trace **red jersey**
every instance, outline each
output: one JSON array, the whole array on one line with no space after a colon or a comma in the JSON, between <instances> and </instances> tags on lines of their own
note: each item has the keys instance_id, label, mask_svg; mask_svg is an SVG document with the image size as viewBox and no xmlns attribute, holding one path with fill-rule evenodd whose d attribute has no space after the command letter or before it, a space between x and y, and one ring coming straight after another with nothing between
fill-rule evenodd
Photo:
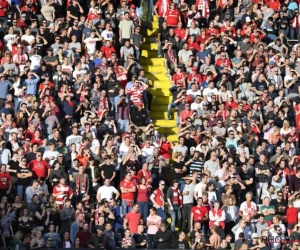
<instances>
[{"instance_id":1,"label":"red jersey","mask_svg":"<svg viewBox=\"0 0 300 250\"><path fill-rule=\"evenodd\" d=\"M145 181L149 183L149 181L151 178L151 172L146 170L146 171L142 169L138 171L137 176L137 177L139 180L143 177L147 180Z\"/></svg>"},{"instance_id":2,"label":"red jersey","mask_svg":"<svg viewBox=\"0 0 300 250\"><path fill-rule=\"evenodd\" d=\"M164 195L163 191L160 190L162 189L157 188L159 189L157 189L153 192L151 196L152 196L157 204L161 207L164 205Z\"/></svg>"},{"instance_id":3,"label":"red jersey","mask_svg":"<svg viewBox=\"0 0 300 250\"><path fill-rule=\"evenodd\" d=\"M237 109L238 109L238 104L234 101L230 103L227 101L225 103L226 108Z\"/></svg>"},{"instance_id":4,"label":"red jersey","mask_svg":"<svg viewBox=\"0 0 300 250\"><path fill-rule=\"evenodd\" d=\"M169 142L164 142L160 143L159 141L158 145L160 145L160 152L159 154L165 159L169 159L167 160L171 159L170 150L172 147L171 143Z\"/></svg>"},{"instance_id":5,"label":"red jersey","mask_svg":"<svg viewBox=\"0 0 300 250\"><path fill-rule=\"evenodd\" d=\"M209 211L207 207L205 206L194 206L193 208L192 206L191 213L193 213L193 218L194 222L199 221L201 222L207 215L208 218L208 213Z\"/></svg>"},{"instance_id":6,"label":"red jersey","mask_svg":"<svg viewBox=\"0 0 300 250\"><path fill-rule=\"evenodd\" d=\"M41 177L46 178L48 175L48 170L51 168L45 160L37 161L39 160L32 160L29 164L28 166L31 170L33 174L33 179L36 179Z\"/></svg>"},{"instance_id":7,"label":"red jersey","mask_svg":"<svg viewBox=\"0 0 300 250\"><path fill-rule=\"evenodd\" d=\"M165 17L166 12L169 8L169 6L171 2L172 1L167 0L158 0L155 5L157 8L158 15L161 17ZM165 6L164 1L166 1L167 5L166 3L166 9Z\"/></svg>"},{"instance_id":8,"label":"red jersey","mask_svg":"<svg viewBox=\"0 0 300 250\"><path fill-rule=\"evenodd\" d=\"M130 212L126 214L125 219L128 220L128 226L130 230L130 231L132 234L136 234L138 231L138 226L140 222L141 218L141 214L139 213Z\"/></svg>"},{"instance_id":9,"label":"red jersey","mask_svg":"<svg viewBox=\"0 0 300 250\"><path fill-rule=\"evenodd\" d=\"M127 83L128 83L128 81L127 74L123 72L121 73L117 73L117 80L119 81L122 88L125 88Z\"/></svg>"},{"instance_id":10,"label":"red jersey","mask_svg":"<svg viewBox=\"0 0 300 250\"><path fill-rule=\"evenodd\" d=\"M4 172L6 173L1 172L0 175L0 190L8 190L9 188L9 184L11 180L11 178L9 174L10 173Z\"/></svg>"},{"instance_id":11,"label":"red jersey","mask_svg":"<svg viewBox=\"0 0 300 250\"><path fill-rule=\"evenodd\" d=\"M179 21L180 13L177 9L173 10L169 9L169 11L168 9L166 13L166 17L165 19L168 26L177 26Z\"/></svg>"},{"instance_id":12,"label":"red jersey","mask_svg":"<svg viewBox=\"0 0 300 250\"><path fill-rule=\"evenodd\" d=\"M113 53L117 53L116 52L115 48L111 46L112 47L108 47L104 45L104 46L101 47L100 51L102 51L104 55L107 59L110 59L111 58L111 54Z\"/></svg>"},{"instance_id":13,"label":"red jersey","mask_svg":"<svg viewBox=\"0 0 300 250\"><path fill-rule=\"evenodd\" d=\"M230 67L231 62L230 61L228 58L226 58L223 60L220 58L219 57L216 61L216 66L221 67Z\"/></svg>"},{"instance_id":14,"label":"red jersey","mask_svg":"<svg viewBox=\"0 0 300 250\"><path fill-rule=\"evenodd\" d=\"M278 1L265 1L271 9L272 9L276 12L279 10L280 6L280 2Z\"/></svg>"},{"instance_id":15,"label":"red jersey","mask_svg":"<svg viewBox=\"0 0 300 250\"><path fill-rule=\"evenodd\" d=\"M61 192L62 192L64 193L57 196L56 197L56 201L57 205L60 205L60 207L63 203L63 198L66 194L69 198L73 193L72 189L67 185L63 185L60 184L56 185L53 189L53 194L55 195Z\"/></svg>"},{"instance_id":16,"label":"red jersey","mask_svg":"<svg viewBox=\"0 0 300 250\"><path fill-rule=\"evenodd\" d=\"M7 15L7 11L9 7L9 5L7 1L5 0L1 0L0 3L1 8L0 9L0 16L3 17Z\"/></svg>"},{"instance_id":17,"label":"red jersey","mask_svg":"<svg viewBox=\"0 0 300 250\"><path fill-rule=\"evenodd\" d=\"M186 73L184 72L179 73L181 74L176 73L174 74L172 79L175 83L175 85L180 84L181 86L181 87L185 88L184 84L184 80L182 80L186 77Z\"/></svg>"},{"instance_id":18,"label":"red jersey","mask_svg":"<svg viewBox=\"0 0 300 250\"><path fill-rule=\"evenodd\" d=\"M195 83L199 86L200 86L200 85L203 81L202 76L199 74L194 74L192 73L188 75L188 81L191 81Z\"/></svg>"},{"instance_id":19,"label":"red jersey","mask_svg":"<svg viewBox=\"0 0 300 250\"><path fill-rule=\"evenodd\" d=\"M224 25L224 26L221 27L221 32L223 32L227 31L231 32L231 36L234 35L235 37L236 32L234 27L233 26L229 27L228 27Z\"/></svg>"},{"instance_id":20,"label":"red jersey","mask_svg":"<svg viewBox=\"0 0 300 250\"><path fill-rule=\"evenodd\" d=\"M179 29L180 28L176 28L174 31L176 37L176 35L180 36L181 40L184 39L186 32L187 31L183 28Z\"/></svg>"},{"instance_id":21,"label":"red jersey","mask_svg":"<svg viewBox=\"0 0 300 250\"><path fill-rule=\"evenodd\" d=\"M136 183L133 181L132 180L130 181L123 180L120 184L120 188L132 189L135 185L136 187ZM128 200L133 201L135 196L135 192L132 192L128 193L122 193L121 196L122 200Z\"/></svg>"},{"instance_id":22,"label":"red jersey","mask_svg":"<svg viewBox=\"0 0 300 250\"><path fill-rule=\"evenodd\" d=\"M144 88L142 87L135 87L131 88L127 90L127 94L131 95L130 96L130 101L131 101L135 104L142 102L142 97L144 90Z\"/></svg>"},{"instance_id":23,"label":"red jersey","mask_svg":"<svg viewBox=\"0 0 300 250\"><path fill-rule=\"evenodd\" d=\"M199 44L197 42L191 43L189 40L188 45L188 50L191 50L195 55L200 49Z\"/></svg>"},{"instance_id":24,"label":"red jersey","mask_svg":"<svg viewBox=\"0 0 300 250\"><path fill-rule=\"evenodd\" d=\"M183 123L185 123L187 118L190 117L192 117L193 113L193 110L191 110L187 112L186 110L182 110L180 113L180 118L181 118Z\"/></svg>"},{"instance_id":25,"label":"red jersey","mask_svg":"<svg viewBox=\"0 0 300 250\"><path fill-rule=\"evenodd\" d=\"M215 35L215 36L219 34L219 30L216 28L207 28L206 31L206 33L208 36Z\"/></svg>"},{"instance_id":26,"label":"red jersey","mask_svg":"<svg viewBox=\"0 0 300 250\"><path fill-rule=\"evenodd\" d=\"M298 209L294 207L291 207L287 208L286 213L286 217L288 225L289 224L296 224L298 221Z\"/></svg>"}]
</instances>

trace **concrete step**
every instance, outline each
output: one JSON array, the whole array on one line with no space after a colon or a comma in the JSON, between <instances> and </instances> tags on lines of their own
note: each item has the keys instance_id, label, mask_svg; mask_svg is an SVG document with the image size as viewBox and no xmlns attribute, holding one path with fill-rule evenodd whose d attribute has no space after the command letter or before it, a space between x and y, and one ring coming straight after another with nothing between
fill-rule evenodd
<instances>
[{"instance_id":1,"label":"concrete step","mask_svg":"<svg viewBox=\"0 0 300 250\"><path fill-rule=\"evenodd\" d=\"M155 15L153 15L153 20L154 22L158 22L158 17Z\"/></svg>"},{"instance_id":2,"label":"concrete step","mask_svg":"<svg viewBox=\"0 0 300 250\"><path fill-rule=\"evenodd\" d=\"M144 37L143 42L145 44L153 43L157 43L157 37L155 36L151 36L153 37Z\"/></svg>"},{"instance_id":3,"label":"concrete step","mask_svg":"<svg viewBox=\"0 0 300 250\"><path fill-rule=\"evenodd\" d=\"M153 80L149 80L149 83L152 88L164 88L169 89L171 87L170 80L168 79L166 80L161 80L163 81L156 80L158 81Z\"/></svg>"},{"instance_id":4,"label":"concrete step","mask_svg":"<svg viewBox=\"0 0 300 250\"><path fill-rule=\"evenodd\" d=\"M150 91L152 95L157 96L170 96L171 94L169 90L169 88L151 88Z\"/></svg>"},{"instance_id":5,"label":"concrete step","mask_svg":"<svg viewBox=\"0 0 300 250\"><path fill-rule=\"evenodd\" d=\"M167 112L151 112L150 114L150 118L154 120L161 119L168 119L168 117ZM173 119L177 117L177 112L175 112L174 115L171 116L172 118Z\"/></svg>"},{"instance_id":6,"label":"concrete step","mask_svg":"<svg viewBox=\"0 0 300 250\"><path fill-rule=\"evenodd\" d=\"M146 37L148 37L157 36L158 34L158 29L142 29L141 34Z\"/></svg>"},{"instance_id":7,"label":"concrete step","mask_svg":"<svg viewBox=\"0 0 300 250\"><path fill-rule=\"evenodd\" d=\"M158 51L156 50L144 50L146 49L142 50L142 55L141 59L146 58L153 58L158 57Z\"/></svg>"},{"instance_id":8,"label":"concrete step","mask_svg":"<svg viewBox=\"0 0 300 250\"><path fill-rule=\"evenodd\" d=\"M158 43L146 43L148 44L143 44L142 49L144 50L148 50L157 51L158 49Z\"/></svg>"},{"instance_id":9,"label":"concrete step","mask_svg":"<svg viewBox=\"0 0 300 250\"><path fill-rule=\"evenodd\" d=\"M155 127L156 130L161 134L176 134L177 136L178 132L178 127Z\"/></svg>"},{"instance_id":10,"label":"concrete step","mask_svg":"<svg viewBox=\"0 0 300 250\"><path fill-rule=\"evenodd\" d=\"M153 104L168 104L172 102L172 96L153 96L152 101Z\"/></svg>"},{"instance_id":11,"label":"concrete step","mask_svg":"<svg viewBox=\"0 0 300 250\"><path fill-rule=\"evenodd\" d=\"M155 81L169 81L170 83L170 78L166 76L166 73L161 71L159 72L150 72L152 73L148 72L146 74L146 78L147 76L148 80Z\"/></svg>"},{"instance_id":12,"label":"concrete step","mask_svg":"<svg viewBox=\"0 0 300 250\"><path fill-rule=\"evenodd\" d=\"M169 141L174 142L178 142L178 136L176 135L168 135L167 138Z\"/></svg>"},{"instance_id":13,"label":"concrete step","mask_svg":"<svg viewBox=\"0 0 300 250\"><path fill-rule=\"evenodd\" d=\"M156 66L157 65L164 66L164 60L166 59L162 58L157 58L157 55L155 59L155 57L153 58L154 57L150 58L143 58L143 56L140 60L140 64L144 66L145 64L145 66L150 65Z\"/></svg>"},{"instance_id":14,"label":"concrete step","mask_svg":"<svg viewBox=\"0 0 300 250\"><path fill-rule=\"evenodd\" d=\"M144 29L158 29L159 27L159 26L158 22L152 21L154 22L143 22L141 28Z\"/></svg>"},{"instance_id":15,"label":"concrete step","mask_svg":"<svg viewBox=\"0 0 300 250\"><path fill-rule=\"evenodd\" d=\"M159 127L164 126L162 127L167 127L171 128L176 127L176 122L175 120L171 120L161 119L159 120L155 120L153 121L154 125Z\"/></svg>"},{"instance_id":16,"label":"concrete step","mask_svg":"<svg viewBox=\"0 0 300 250\"><path fill-rule=\"evenodd\" d=\"M160 65L143 65L143 69L147 72L154 73L159 73L166 74L166 71L164 66L163 63Z\"/></svg>"}]
</instances>

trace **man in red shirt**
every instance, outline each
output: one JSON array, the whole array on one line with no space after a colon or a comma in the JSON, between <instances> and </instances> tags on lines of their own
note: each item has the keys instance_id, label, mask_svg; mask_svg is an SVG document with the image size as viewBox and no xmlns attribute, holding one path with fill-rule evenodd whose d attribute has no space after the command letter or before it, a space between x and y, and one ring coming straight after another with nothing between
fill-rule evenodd
<instances>
[{"instance_id":1,"label":"man in red shirt","mask_svg":"<svg viewBox=\"0 0 300 250\"><path fill-rule=\"evenodd\" d=\"M185 105L185 109L180 112L180 116L179 118L180 124L181 124L185 123L187 118L190 117L192 117L193 113L193 110L190 109L190 104L186 103Z\"/></svg>"},{"instance_id":2,"label":"man in red shirt","mask_svg":"<svg viewBox=\"0 0 300 250\"><path fill-rule=\"evenodd\" d=\"M114 47L112 46L111 45L111 40L110 42L109 40L104 43L106 44L102 46L100 50L101 50L106 58L109 59L111 58L111 54L114 53L116 53L116 51Z\"/></svg>"},{"instance_id":3,"label":"man in red shirt","mask_svg":"<svg viewBox=\"0 0 300 250\"><path fill-rule=\"evenodd\" d=\"M172 81L173 86L180 84L180 85L182 88L186 88L186 73L184 72L182 72L182 68L181 67L177 67L176 72L173 76L172 80L173 82Z\"/></svg>"},{"instance_id":4,"label":"man in red shirt","mask_svg":"<svg viewBox=\"0 0 300 250\"><path fill-rule=\"evenodd\" d=\"M7 25L7 11L9 7L9 3L5 0L0 0L0 19L2 22L3 27L6 27Z\"/></svg>"},{"instance_id":5,"label":"man in red shirt","mask_svg":"<svg viewBox=\"0 0 300 250\"><path fill-rule=\"evenodd\" d=\"M193 229L193 224L196 222L201 222L201 232L205 234L206 235L207 230L206 226L208 221L208 214L209 212L207 207L205 206L203 206L203 201L201 197L200 196L197 200L197 206L192 207L191 212L191 216L190 223L191 223L190 227L190 231L194 230Z\"/></svg>"},{"instance_id":6,"label":"man in red shirt","mask_svg":"<svg viewBox=\"0 0 300 250\"><path fill-rule=\"evenodd\" d=\"M172 3L171 2L170 9L166 11L166 15L165 19L167 23L168 27L177 27L178 23L179 22L181 21L181 17L180 13L176 8L175 10L175 5L176 4Z\"/></svg>"},{"instance_id":7,"label":"man in red shirt","mask_svg":"<svg viewBox=\"0 0 300 250\"><path fill-rule=\"evenodd\" d=\"M7 172L6 171L6 165L4 164L1 165L0 180L0 201L2 197L8 195L11 191L12 186L10 174Z\"/></svg>"},{"instance_id":8,"label":"man in red shirt","mask_svg":"<svg viewBox=\"0 0 300 250\"><path fill-rule=\"evenodd\" d=\"M37 179L41 177L48 179L51 171L50 167L46 161L44 160L42 160L42 153L38 152L36 154L36 159L31 161L28 166L28 168L30 168L33 174L33 178L36 179Z\"/></svg>"},{"instance_id":9,"label":"man in red shirt","mask_svg":"<svg viewBox=\"0 0 300 250\"><path fill-rule=\"evenodd\" d=\"M130 172L131 171L128 171L124 179L120 184L121 194L122 204L123 210L123 214L125 215L132 210L132 208L136 191L136 183L132 180L132 176Z\"/></svg>"},{"instance_id":10,"label":"man in red shirt","mask_svg":"<svg viewBox=\"0 0 300 250\"><path fill-rule=\"evenodd\" d=\"M132 211L128 213L125 217L123 224L124 230L127 230L127 227L129 227L131 234L134 234L138 232L138 225L143 222L141 222L141 215L139 212L139 206L138 204L134 204L132 207Z\"/></svg>"},{"instance_id":11,"label":"man in red shirt","mask_svg":"<svg viewBox=\"0 0 300 250\"><path fill-rule=\"evenodd\" d=\"M157 213L162 219L162 221L163 223L166 219L166 215L164 211L164 195L163 191L165 187L165 181L163 180L162 179L159 183L159 187L154 191L150 197L151 202L152 200L153 206L157 209Z\"/></svg>"},{"instance_id":12,"label":"man in red shirt","mask_svg":"<svg viewBox=\"0 0 300 250\"><path fill-rule=\"evenodd\" d=\"M53 188L53 195L56 199L56 203L59 207L61 210L63 206L63 200L64 196L68 196L69 199L72 199L73 193L72 189L67 185L65 183L66 179L63 177L60 178L60 183Z\"/></svg>"},{"instance_id":13,"label":"man in red shirt","mask_svg":"<svg viewBox=\"0 0 300 250\"><path fill-rule=\"evenodd\" d=\"M157 17L158 17L159 23L159 27L161 30L162 26L163 21L164 22L167 10L169 9L169 6L171 2L170 0L158 0L155 5L154 8L154 12Z\"/></svg>"}]
</instances>

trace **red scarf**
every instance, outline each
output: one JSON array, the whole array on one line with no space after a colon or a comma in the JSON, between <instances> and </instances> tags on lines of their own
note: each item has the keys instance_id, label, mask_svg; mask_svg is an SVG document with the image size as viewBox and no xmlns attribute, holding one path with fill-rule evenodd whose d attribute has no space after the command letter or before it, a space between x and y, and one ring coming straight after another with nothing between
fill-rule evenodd
<instances>
[{"instance_id":1,"label":"red scarf","mask_svg":"<svg viewBox=\"0 0 300 250\"><path fill-rule=\"evenodd\" d=\"M172 187L173 193L173 205L179 205L181 207L183 205L182 196L180 192L177 188Z\"/></svg>"},{"instance_id":2,"label":"red scarf","mask_svg":"<svg viewBox=\"0 0 300 250\"><path fill-rule=\"evenodd\" d=\"M67 101L69 106L72 107L74 106L74 103L71 101Z\"/></svg>"},{"instance_id":3,"label":"red scarf","mask_svg":"<svg viewBox=\"0 0 300 250\"><path fill-rule=\"evenodd\" d=\"M98 220L99 216L99 213L97 209L95 212L94 218L95 222L95 225L98 225L99 224ZM101 215L102 215L102 214L101 213Z\"/></svg>"},{"instance_id":4,"label":"red scarf","mask_svg":"<svg viewBox=\"0 0 300 250\"><path fill-rule=\"evenodd\" d=\"M87 189L87 184L86 186L87 181L86 174L83 174L83 176L81 186L81 191L82 193L86 193ZM78 174L77 173L76 180L76 194L79 195L80 185L80 176L82 175Z\"/></svg>"},{"instance_id":5,"label":"red scarf","mask_svg":"<svg viewBox=\"0 0 300 250\"><path fill-rule=\"evenodd\" d=\"M170 58L171 62L175 63L174 62L174 56L173 49L169 49L168 52L169 60Z\"/></svg>"}]
</instances>

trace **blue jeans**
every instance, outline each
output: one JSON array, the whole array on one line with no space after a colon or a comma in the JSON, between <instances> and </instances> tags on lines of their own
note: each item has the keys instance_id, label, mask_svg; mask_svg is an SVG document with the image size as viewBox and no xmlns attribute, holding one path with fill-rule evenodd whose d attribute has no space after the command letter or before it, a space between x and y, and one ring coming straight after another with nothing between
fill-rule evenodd
<instances>
[{"instance_id":1,"label":"blue jeans","mask_svg":"<svg viewBox=\"0 0 300 250\"><path fill-rule=\"evenodd\" d=\"M169 104L168 105L168 110L167 108L168 116L169 118L171 116L171 112L172 108L176 108L178 105L177 103L171 103Z\"/></svg>"},{"instance_id":2,"label":"blue jeans","mask_svg":"<svg viewBox=\"0 0 300 250\"><path fill-rule=\"evenodd\" d=\"M122 200L123 215L125 217L127 213L131 212L132 210L132 206L128 206L126 203L126 200ZM132 202L133 204L133 201Z\"/></svg>"},{"instance_id":3,"label":"blue jeans","mask_svg":"<svg viewBox=\"0 0 300 250\"><path fill-rule=\"evenodd\" d=\"M290 31L290 36L291 40L297 40L298 39L299 29L300 28L291 28Z\"/></svg>"},{"instance_id":4,"label":"blue jeans","mask_svg":"<svg viewBox=\"0 0 300 250\"><path fill-rule=\"evenodd\" d=\"M139 213L140 213L142 218L145 223L149 214L149 202L137 202L139 206Z\"/></svg>"},{"instance_id":5,"label":"blue jeans","mask_svg":"<svg viewBox=\"0 0 300 250\"><path fill-rule=\"evenodd\" d=\"M157 208L157 215L158 215L162 218L162 222L165 222L166 218L166 215L163 209L161 208Z\"/></svg>"},{"instance_id":6,"label":"blue jeans","mask_svg":"<svg viewBox=\"0 0 300 250\"><path fill-rule=\"evenodd\" d=\"M162 48L164 47L165 43L165 41L161 41L158 45L158 56L162 56Z\"/></svg>"},{"instance_id":7,"label":"blue jeans","mask_svg":"<svg viewBox=\"0 0 300 250\"><path fill-rule=\"evenodd\" d=\"M6 16L2 16L1 18L0 16L0 19L2 22L3 27L6 28L7 26L7 17Z\"/></svg>"},{"instance_id":8,"label":"blue jeans","mask_svg":"<svg viewBox=\"0 0 300 250\"><path fill-rule=\"evenodd\" d=\"M135 49L135 51L136 61L139 62L141 53L141 50L139 50ZM141 49L141 48L140 47L140 49Z\"/></svg>"},{"instance_id":9,"label":"blue jeans","mask_svg":"<svg viewBox=\"0 0 300 250\"><path fill-rule=\"evenodd\" d=\"M124 120L118 119L118 129L120 133L122 133L128 131L129 121L130 120Z\"/></svg>"},{"instance_id":10,"label":"blue jeans","mask_svg":"<svg viewBox=\"0 0 300 250\"><path fill-rule=\"evenodd\" d=\"M27 186L21 185L17 185L17 196L18 194L21 198L22 197L23 200L26 200L26 194L25 193Z\"/></svg>"},{"instance_id":11,"label":"blue jeans","mask_svg":"<svg viewBox=\"0 0 300 250\"><path fill-rule=\"evenodd\" d=\"M180 221L181 217L181 210L179 206L173 206L173 210L172 211L169 207L169 213L171 217L171 231L175 232L175 225L177 221Z\"/></svg>"},{"instance_id":12,"label":"blue jeans","mask_svg":"<svg viewBox=\"0 0 300 250\"><path fill-rule=\"evenodd\" d=\"M272 34L268 34L267 36L270 40L274 41L277 37L276 35Z\"/></svg>"}]
</instances>

